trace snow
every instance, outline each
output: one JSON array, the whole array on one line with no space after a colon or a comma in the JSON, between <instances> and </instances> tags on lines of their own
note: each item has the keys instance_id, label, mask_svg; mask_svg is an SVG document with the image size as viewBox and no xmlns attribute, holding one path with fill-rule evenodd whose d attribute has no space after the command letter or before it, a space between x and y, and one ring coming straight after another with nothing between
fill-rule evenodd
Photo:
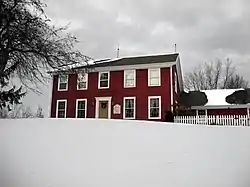
<instances>
[{"instance_id":1,"label":"snow","mask_svg":"<svg viewBox=\"0 0 250 187\"><path fill-rule=\"evenodd\" d=\"M27 120L0 120L0 187L7 187L131 187L249 187L250 183L250 127L227 127L191 125L136 121L106 120L87 119L83 120L65 119L31 119Z\"/></svg>"},{"instance_id":2,"label":"snow","mask_svg":"<svg viewBox=\"0 0 250 187\"><path fill-rule=\"evenodd\" d=\"M242 89L216 89L212 90L201 90L203 93L204 91L207 96L208 101L206 105L204 106L227 106L232 104L227 103L226 100L225 100L228 95L230 95L236 91L240 90L244 90Z\"/></svg>"}]
</instances>

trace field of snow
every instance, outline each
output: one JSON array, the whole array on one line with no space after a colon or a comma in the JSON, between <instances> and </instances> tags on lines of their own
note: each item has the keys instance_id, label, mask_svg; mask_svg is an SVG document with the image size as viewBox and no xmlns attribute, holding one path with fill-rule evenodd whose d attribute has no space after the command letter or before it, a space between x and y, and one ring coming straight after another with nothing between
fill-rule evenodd
<instances>
[{"instance_id":1,"label":"field of snow","mask_svg":"<svg viewBox=\"0 0 250 187\"><path fill-rule=\"evenodd\" d=\"M92 119L82 120L65 119L61 120L53 119L31 119L27 120L0 120L0 187L7 187L250 187L250 127L226 127L176 124L149 122L97 120Z\"/></svg>"}]
</instances>

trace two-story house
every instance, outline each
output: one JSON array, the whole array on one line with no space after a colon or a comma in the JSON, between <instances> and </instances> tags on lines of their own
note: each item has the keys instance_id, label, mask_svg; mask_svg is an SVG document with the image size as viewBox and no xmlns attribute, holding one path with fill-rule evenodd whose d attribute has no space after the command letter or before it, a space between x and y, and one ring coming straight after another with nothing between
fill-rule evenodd
<instances>
[{"instance_id":1,"label":"two-story house","mask_svg":"<svg viewBox=\"0 0 250 187\"><path fill-rule=\"evenodd\" d=\"M181 68L179 54L165 54L163 55L155 55L145 56L127 57L102 61L89 66L90 70L89 73L85 73L63 74L53 73L53 81L51 109L51 118L96 118L119 119L153 120L160 121L165 121L165 111L173 109L174 104L178 103L178 95L183 89L183 85ZM77 69L85 68L84 66Z\"/></svg>"}]
</instances>

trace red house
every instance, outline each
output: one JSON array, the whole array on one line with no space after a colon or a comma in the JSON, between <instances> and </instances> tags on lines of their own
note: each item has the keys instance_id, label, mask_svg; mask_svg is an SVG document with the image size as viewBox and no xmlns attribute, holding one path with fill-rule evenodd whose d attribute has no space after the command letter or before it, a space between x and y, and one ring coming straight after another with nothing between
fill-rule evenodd
<instances>
[{"instance_id":1,"label":"red house","mask_svg":"<svg viewBox=\"0 0 250 187\"><path fill-rule=\"evenodd\" d=\"M107 60L97 62L90 66L90 71L84 74L80 73L68 74L53 73L53 81L51 109L51 118L96 118L119 119L154 120L161 121L165 121L165 111L173 109L173 105L178 102L178 95L183 89L183 85L181 68L179 54L165 54L163 55L157 55L129 57ZM79 72L86 67L78 67Z\"/></svg>"}]
</instances>

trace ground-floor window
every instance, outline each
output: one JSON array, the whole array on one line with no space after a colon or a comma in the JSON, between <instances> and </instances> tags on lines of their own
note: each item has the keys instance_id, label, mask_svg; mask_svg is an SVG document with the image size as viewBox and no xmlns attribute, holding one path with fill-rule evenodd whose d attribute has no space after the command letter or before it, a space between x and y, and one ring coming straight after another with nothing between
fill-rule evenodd
<instances>
[{"instance_id":1,"label":"ground-floor window","mask_svg":"<svg viewBox=\"0 0 250 187\"><path fill-rule=\"evenodd\" d=\"M161 117L161 96L149 96L148 99L148 118L151 119L160 119Z\"/></svg>"},{"instance_id":2,"label":"ground-floor window","mask_svg":"<svg viewBox=\"0 0 250 187\"><path fill-rule=\"evenodd\" d=\"M76 102L76 118L86 118L87 116L87 99L77 99Z\"/></svg>"},{"instance_id":3,"label":"ground-floor window","mask_svg":"<svg viewBox=\"0 0 250 187\"><path fill-rule=\"evenodd\" d=\"M67 104L67 100L57 100L56 116L58 118L66 118L66 114Z\"/></svg>"},{"instance_id":4,"label":"ground-floor window","mask_svg":"<svg viewBox=\"0 0 250 187\"><path fill-rule=\"evenodd\" d=\"M126 119L135 119L135 107L136 101L135 97L125 97L124 100L123 107L124 105L123 118Z\"/></svg>"},{"instance_id":5,"label":"ground-floor window","mask_svg":"<svg viewBox=\"0 0 250 187\"><path fill-rule=\"evenodd\" d=\"M197 116L203 116L207 115L207 110L201 109L199 110L197 110Z\"/></svg>"}]
</instances>

